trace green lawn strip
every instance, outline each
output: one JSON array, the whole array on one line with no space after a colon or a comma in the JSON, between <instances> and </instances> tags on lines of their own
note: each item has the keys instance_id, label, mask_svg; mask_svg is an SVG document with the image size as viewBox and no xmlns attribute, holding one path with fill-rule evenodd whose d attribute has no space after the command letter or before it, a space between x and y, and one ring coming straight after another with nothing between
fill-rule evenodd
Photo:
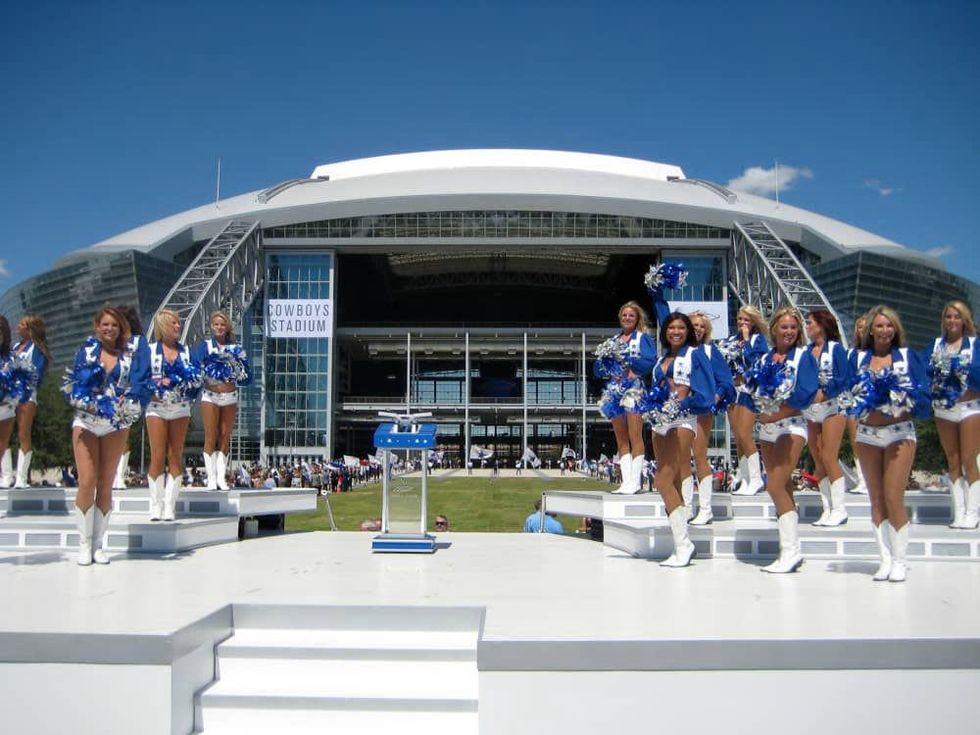
<instances>
[{"instance_id":1,"label":"green lawn strip","mask_svg":"<svg viewBox=\"0 0 980 735\"><path fill-rule=\"evenodd\" d=\"M443 480L430 480L428 490L428 527L431 531L436 513L449 517L452 532L521 532L526 516L532 512L534 502L543 491L564 490L608 490L608 484L584 478L563 478L547 481L532 477L498 479L478 478L450 478ZM346 493L331 493L329 497L338 531L357 531L363 520L381 517L381 486L376 484ZM330 530L329 521L326 513L324 499L320 497L317 511L288 514L286 518L286 530L291 531ZM577 517L558 516L567 533L578 529L579 521Z\"/></svg>"}]
</instances>

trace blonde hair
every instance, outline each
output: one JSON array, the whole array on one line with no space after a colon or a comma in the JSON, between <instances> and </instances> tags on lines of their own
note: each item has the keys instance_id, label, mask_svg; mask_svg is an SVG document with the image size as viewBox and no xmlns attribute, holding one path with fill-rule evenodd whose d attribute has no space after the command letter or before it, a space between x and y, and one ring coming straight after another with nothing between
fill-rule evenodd
<instances>
[{"instance_id":1,"label":"blonde hair","mask_svg":"<svg viewBox=\"0 0 980 735\"><path fill-rule=\"evenodd\" d=\"M860 348L863 342L864 336L868 322L867 314L865 313L857 316L854 321L853 338L853 344Z\"/></svg>"},{"instance_id":2,"label":"blonde hair","mask_svg":"<svg viewBox=\"0 0 980 735\"><path fill-rule=\"evenodd\" d=\"M50 361L51 357L46 340L46 328L44 320L38 314L30 313L23 316L19 323L23 323L27 328L30 335L30 339L46 358Z\"/></svg>"},{"instance_id":3,"label":"blonde hair","mask_svg":"<svg viewBox=\"0 0 980 735\"><path fill-rule=\"evenodd\" d=\"M228 328L225 341L230 343L235 342L235 337L233 329L233 324L230 318L225 312L219 310L212 313L209 320L209 326L217 318L223 319Z\"/></svg>"},{"instance_id":4,"label":"blonde hair","mask_svg":"<svg viewBox=\"0 0 980 735\"><path fill-rule=\"evenodd\" d=\"M750 305L744 305L738 310L737 315L745 315L752 323L752 328L751 333L757 333L767 337L769 330L761 311L757 307Z\"/></svg>"},{"instance_id":5,"label":"blonde hair","mask_svg":"<svg viewBox=\"0 0 980 735\"><path fill-rule=\"evenodd\" d=\"M151 337L151 341L161 341L167 327L165 320L174 319L180 325L180 318L177 313L169 309L162 309L154 315L152 324Z\"/></svg>"},{"instance_id":6,"label":"blonde hair","mask_svg":"<svg viewBox=\"0 0 980 735\"><path fill-rule=\"evenodd\" d=\"M963 334L966 336L976 336L976 329L970 308L966 303L960 300L952 300L945 305L942 311L940 329L943 338L947 337L944 327L944 320L946 312L951 308L958 311L963 321Z\"/></svg>"},{"instance_id":7,"label":"blonde hair","mask_svg":"<svg viewBox=\"0 0 980 735\"><path fill-rule=\"evenodd\" d=\"M895 330L895 335L892 341L892 348L901 348L907 345L905 329L897 312L892 308L886 305L880 304L871 309L867 314L867 323L862 337L861 348L868 350L873 349L873 342L872 329L875 318L879 316L883 316L891 322Z\"/></svg>"},{"instance_id":8,"label":"blonde hair","mask_svg":"<svg viewBox=\"0 0 980 735\"><path fill-rule=\"evenodd\" d=\"M622 315L623 311L629 308L635 311L637 315L637 323L636 330L645 333L649 333L649 324L647 315L643 308L636 302L631 300L623 304L620 308L617 314L618 319Z\"/></svg>"},{"instance_id":9,"label":"blonde hair","mask_svg":"<svg viewBox=\"0 0 980 735\"><path fill-rule=\"evenodd\" d=\"M783 306L776 311L771 318L769 324L768 331L771 344L776 344L776 328L780 320L787 316L791 316L797 324L797 333L796 346L801 347L804 343L803 332L804 330L803 321L799 310L791 306Z\"/></svg>"},{"instance_id":10,"label":"blonde hair","mask_svg":"<svg viewBox=\"0 0 980 735\"><path fill-rule=\"evenodd\" d=\"M713 326L711 318L703 311L697 310L692 312L688 315L692 323L697 319L702 322L704 330L703 338L700 340L700 344L704 344L711 341L713 330Z\"/></svg>"}]
</instances>

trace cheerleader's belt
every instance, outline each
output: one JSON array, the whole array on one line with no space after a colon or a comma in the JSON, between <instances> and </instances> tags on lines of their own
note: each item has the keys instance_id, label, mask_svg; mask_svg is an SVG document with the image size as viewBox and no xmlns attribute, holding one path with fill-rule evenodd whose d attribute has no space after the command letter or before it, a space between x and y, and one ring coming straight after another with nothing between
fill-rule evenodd
<instances>
[{"instance_id":1,"label":"cheerleader's belt","mask_svg":"<svg viewBox=\"0 0 980 735\"><path fill-rule=\"evenodd\" d=\"M836 397L822 402L814 404L808 407L803 411L803 415L807 421L818 423L823 423L827 418L838 415L840 412L838 401Z\"/></svg>"},{"instance_id":2,"label":"cheerleader's belt","mask_svg":"<svg viewBox=\"0 0 980 735\"><path fill-rule=\"evenodd\" d=\"M916 442L916 433L912 421L904 421L885 426L870 426L859 423L856 440L859 443L879 448L885 448L894 443L909 440Z\"/></svg>"},{"instance_id":3,"label":"cheerleader's belt","mask_svg":"<svg viewBox=\"0 0 980 735\"><path fill-rule=\"evenodd\" d=\"M81 411L76 411L71 427L78 427L93 434L98 437L103 437L120 430L120 427L114 426L109 420Z\"/></svg>"},{"instance_id":4,"label":"cheerleader's belt","mask_svg":"<svg viewBox=\"0 0 980 735\"><path fill-rule=\"evenodd\" d=\"M781 436L792 435L798 436L806 440L807 436L806 420L802 415L792 416L770 423L759 423L759 441L767 443L775 443Z\"/></svg>"},{"instance_id":5,"label":"cheerleader's belt","mask_svg":"<svg viewBox=\"0 0 980 735\"><path fill-rule=\"evenodd\" d=\"M234 405L238 402L238 390L222 393L216 392L205 389L202 392L201 403L210 403L220 407Z\"/></svg>"},{"instance_id":6,"label":"cheerleader's belt","mask_svg":"<svg viewBox=\"0 0 980 735\"><path fill-rule=\"evenodd\" d=\"M190 416L190 402L152 402L147 406L146 413L146 417L154 417L166 420L171 420L183 418Z\"/></svg>"}]
</instances>

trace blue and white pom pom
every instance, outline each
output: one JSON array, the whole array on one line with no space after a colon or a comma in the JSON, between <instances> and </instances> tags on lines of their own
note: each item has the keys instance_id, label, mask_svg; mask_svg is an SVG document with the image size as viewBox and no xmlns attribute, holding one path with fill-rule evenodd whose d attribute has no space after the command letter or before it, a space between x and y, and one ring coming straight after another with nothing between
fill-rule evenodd
<instances>
[{"instance_id":1,"label":"blue and white pom pom","mask_svg":"<svg viewBox=\"0 0 980 735\"><path fill-rule=\"evenodd\" d=\"M163 362L163 377L169 380L168 386L158 382L154 388L155 397L165 403L181 403L193 400L199 392L203 382L202 372L196 365L185 363L179 358L172 363Z\"/></svg>"},{"instance_id":2,"label":"blue and white pom pom","mask_svg":"<svg viewBox=\"0 0 980 735\"><path fill-rule=\"evenodd\" d=\"M777 413L783 404L792 394L795 384L795 371L793 367L785 362L776 362L769 359L758 363L745 373L745 384L760 414L772 414Z\"/></svg>"},{"instance_id":3,"label":"blue and white pom pom","mask_svg":"<svg viewBox=\"0 0 980 735\"><path fill-rule=\"evenodd\" d=\"M672 392L667 385L662 384L654 386L646 392L641 406L643 419L654 426L663 426L674 422L685 414L682 403L678 398L676 392Z\"/></svg>"},{"instance_id":4,"label":"blue and white pom pom","mask_svg":"<svg viewBox=\"0 0 980 735\"><path fill-rule=\"evenodd\" d=\"M110 424L117 429L129 427L140 418L142 411L140 403L124 394L117 394L115 386L107 383L107 376L100 363L85 365L75 370L66 367L61 389L67 401L72 407L89 414Z\"/></svg>"},{"instance_id":5,"label":"blue and white pom pom","mask_svg":"<svg viewBox=\"0 0 980 735\"><path fill-rule=\"evenodd\" d=\"M243 351L239 345L229 345L222 350L210 353L205 357L202 365L205 378L208 383L233 383L237 385L247 379L247 374L242 357Z\"/></svg>"},{"instance_id":6,"label":"blue and white pom pom","mask_svg":"<svg viewBox=\"0 0 980 735\"><path fill-rule=\"evenodd\" d=\"M595 353L597 360L594 369L595 376L604 379L618 379L627 374L628 366L628 345L617 337L613 337L604 341L596 348Z\"/></svg>"},{"instance_id":7,"label":"blue and white pom pom","mask_svg":"<svg viewBox=\"0 0 980 735\"><path fill-rule=\"evenodd\" d=\"M937 409L949 409L953 407L967 387L968 366L964 364L959 353L951 354L939 350L931 354L928 370L931 384L930 389L933 407Z\"/></svg>"},{"instance_id":8,"label":"blue and white pom pom","mask_svg":"<svg viewBox=\"0 0 980 735\"><path fill-rule=\"evenodd\" d=\"M897 417L912 411L914 406L913 395L913 384L908 375L900 375L889 369L876 372L865 370L858 374L857 380L850 390L839 395L839 404L847 415L861 419L876 410L890 416Z\"/></svg>"},{"instance_id":9,"label":"blue and white pom pom","mask_svg":"<svg viewBox=\"0 0 980 735\"><path fill-rule=\"evenodd\" d=\"M655 291L663 289L677 289L685 286L688 272L683 264L663 263L657 265L651 265L643 280L648 291Z\"/></svg>"},{"instance_id":10,"label":"blue and white pom pom","mask_svg":"<svg viewBox=\"0 0 980 735\"><path fill-rule=\"evenodd\" d=\"M32 395L37 384L37 371L30 357L25 352L18 355L12 355L10 359L0 372L0 398L5 402L19 405L27 402Z\"/></svg>"},{"instance_id":11,"label":"blue and white pom pom","mask_svg":"<svg viewBox=\"0 0 980 735\"><path fill-rule=\"evenodd\" d=\"M735 376L744 374L746 368L744 355L745 353L745 346L737 335L732 335L724 339L716 341L715 345Z\"/></svg>"}]
</instances>

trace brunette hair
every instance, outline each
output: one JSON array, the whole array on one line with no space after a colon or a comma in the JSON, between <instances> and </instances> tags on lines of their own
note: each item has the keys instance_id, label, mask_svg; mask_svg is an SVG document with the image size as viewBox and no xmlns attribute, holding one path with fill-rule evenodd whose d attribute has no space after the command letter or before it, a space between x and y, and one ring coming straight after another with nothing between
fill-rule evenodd
<instances>
[{"instance_id":1,"label":"brunette hair","mask_svg":"<svg viewBox=\"0 0 980 735\"><path fill-rule=\"evenodd\" d=\"M131 335L143 335L145 332L137 309L131 305L121 305L117 304L114 308L124 316L129 326Z\"/></svg>"},{"instance_id":2,"label":"brunette hair","mask_svg":"<svg viewBox=\"0 0 980 735\"><path fill-rule=\"evenodd\" d=\"M823 332L826 341L832 341L841 342L841 337L837 321L829 311L824 309L817 309L809 312L806 317L819 325Z\"/></svg>"},{"instance_id":3,"label":"brunette hair","mask_svg":"<svg viewBox=\"0 0 980 735\"><path fill-rule=\"evenodd\" d=\"M11 349L11 332L9 323L5 316L0 315L0 357L5 358L9 356Z\"/></svg>"},{"instance_id":4,"label":"brunette hair","mask_svg":"<svg viewBox=\"0 0 980 735\"><path fill-rule=\"evenodd\" d=\"M115 345L116 350L125 350L130 338L129 324L125 317L117 308L107 305L98 311L93 321L93 331L97 331L98 326L102 318L107 315L116 320L119 325L120 330L120 334Z\"/></svg>"},{"instance_id":5,"label":"brunette hair","mask_svg":"<svg viewBox=\"0 0 980 735\"><path fill-rule=\"evenodd\" d=\"M679 320L683 322L687 331L687 336L685 342L685 346L696 346L699 344L694 333L694 327L688 315L680 312L671 312L664 320L660 330L659 341L664 348L669 349L670 345L667 339L667 328L673 322Z\"/></svg>"},{"instance_id":6,"label":"brunette hair","mask_svg":"<svg viewBox=\"0 0 980 735\"><path fill-rule=\"evenodd\" d=\"M38 348L49 362L51 357L46 340L46 327L43 318L36 314L31 313L25 315L20 321L25 324L29 333L31 342Z\"/></svg>"}]
</instances>

